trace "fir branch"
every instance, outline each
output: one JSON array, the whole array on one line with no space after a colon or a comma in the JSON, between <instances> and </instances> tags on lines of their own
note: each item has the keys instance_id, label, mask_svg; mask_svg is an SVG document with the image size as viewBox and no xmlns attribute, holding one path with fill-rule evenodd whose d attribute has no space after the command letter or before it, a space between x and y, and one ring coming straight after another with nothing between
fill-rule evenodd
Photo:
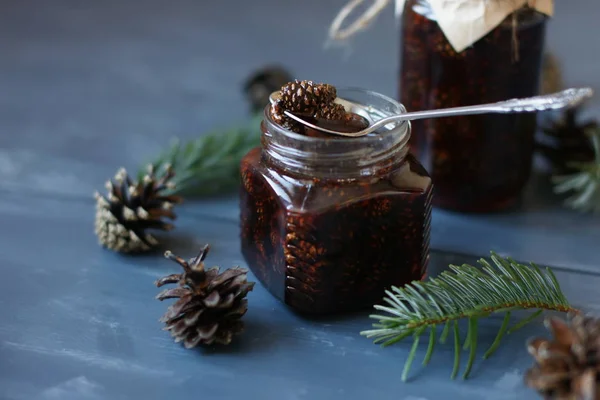
<instances>
[{"instance_id":1,"label":"fir branch","mask_svg":"<svg viewBox=\"0 0 600 400\"><path fill-rule=\"evenodd\" d=\"M150 162L157 170L171 164L175 173L174 179L175 187L169 194L176 194L188 197L194 197L214 195L230 191L236 188L240 181L239 170L239 164L243 156L254 147L259 146L261 133L260 126L262 115L256 115L251 118L247 125L234 127L227 129L214 131L184 143L176 139L169 148L157 156L155 160ZM147 168L145 167L138 172L142 177Z\"/></svg>"},{"instance_id":2,"label":"fir branch","mask_svg":"<svg viewBox=\"0 0 600 400\"><path fill-rule=\"evenodd\" d=\"M419 343L420 336L429 329L430 338L424 364L428 364L433 351L435 339L435 331L440 325L444 326L439 342L444 343L451 329L453 331L455 352L454 363L451 377L455 378L460 367L461 350L469 352L463 378L466 379L469 375L475 359L477 345L477 331L479 319L498 313L506 313L498 334L485 354L484 359L490 357L498 347L503 336L529 323L544 310L567 312L579 312L570 306L551 270L547 268L543 271L535 264L529 266L520 264L509 258L502 258L492 251L491 263L485 259L479 259L480 268L466 264L460 266L450 265L450 271L444 271L436 278L431 278L427 281L414 281L402 288L394 287L387 291L384 299L385 305L374 305L376 310L387 313L387 315L370 315L379 322L372 325L374 329L363 331L361 335L374 339L374 343L381 343L384 347L396 343L409 336L413 336L413 344L402 373L402 379L406 380ZM538 310L522 321L509 328L511 310L534 309ZM461 349L461 342L458 326L458 320L468 319L467 335Z\"/></svg>"},{"instance_id":3,"label":"fir branch","mask_svg":"<svg viewBox=\"0 0 600 400\"><path fill-rule=\"evenodd\" d=\"M577 172L566 175L557 175L552 178L555 193L560 194L572 194L565 201L565 206L581 212L585 212L600 213L600 127L595 127L586 131L592 144L594 152L594 160L587 162L577 162L569 163L568 166L574 168Z\"/></svg>"}]
</instances>

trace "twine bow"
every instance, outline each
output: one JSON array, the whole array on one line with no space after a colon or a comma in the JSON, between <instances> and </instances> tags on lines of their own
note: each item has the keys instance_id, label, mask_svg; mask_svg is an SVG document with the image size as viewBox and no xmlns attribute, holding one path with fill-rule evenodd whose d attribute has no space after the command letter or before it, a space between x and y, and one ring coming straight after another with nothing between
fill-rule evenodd
<instances>
[{"instance_id":1,"label":"twine bow","mask_svg":"<svg viewBox=\"0 0 600 400\"><path fill-rule=\"evenodd\" d=\"M340 11L330 25L329 33L329 37L334 40L344 40L352 36L358 32L367 28L372 22L392 0L373 0L372 5L350 25L344 29L341 28L342 24L352 11L366 1L364 0L350 0Z\"/></svg>"}]
</instances>

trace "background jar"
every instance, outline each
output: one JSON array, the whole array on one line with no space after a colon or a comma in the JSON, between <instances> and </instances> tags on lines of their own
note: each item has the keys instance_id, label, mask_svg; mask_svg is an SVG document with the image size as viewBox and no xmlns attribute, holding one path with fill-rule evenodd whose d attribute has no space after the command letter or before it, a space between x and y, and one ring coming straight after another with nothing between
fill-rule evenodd
<instances>
[{"instance_id":1,"label":"background jar","mask_svg":"<svg viewBox=\"0 0 600 400\"><path fill-rule=\"evenodd\" d=\"M249 267L261 282L273 295L300 312L318 314L357 310L371 307L382 299L385 290L392 285L400 285L424 277L429 257L429 239L431 212L431 180L426 171L407 150L411 124L404 122L392 125L380 133L360 138L311 137L286 130L272 121L267 106L262 124L262 146L250 151L241 162L242 185L241 192L241 238L242 252ZM379 94L358 89L338 89L338 95L348 100L370 105L379 113L388 114L406 111L398 102Z\"/></svg>"},{"instance_id":2,"label":"background jar","mask_svg":"<svg viewBox=\"0 0 600 400\"><path fill-rule=\"evenodd\" d=\"M471 105L538 95L545 34L546 16L531 9L522 8L468 48L460 52L455 51L436 22L428 0L407 0L402 16L399 83L399 99L411 111ZM436 187L434 205L448 209L465 212L487 212L507 209L517 203L531 173L536 125L536 113L502 115L488 114L414 121L410 146L413 152L428 170Z\"/></svg>"}]
</instances>

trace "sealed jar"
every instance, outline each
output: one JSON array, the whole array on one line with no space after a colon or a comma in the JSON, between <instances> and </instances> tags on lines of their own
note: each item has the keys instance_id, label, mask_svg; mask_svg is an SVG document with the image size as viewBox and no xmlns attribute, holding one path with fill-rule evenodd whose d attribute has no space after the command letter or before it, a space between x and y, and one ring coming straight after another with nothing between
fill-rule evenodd
<instances>
[{"instance_id":1,"label":"sealed jar","mask_svg":"<svg viewBox=\"0 0 600 400\"><path fill-rule=\"evenodd\" d=\"M347 138L330 135L307 136L284 129L273 121L267 106L262 124L262 146L250 151L241 162L242 185L241 192L241 245L243 255L249 267L263 285L276 297L292 308L302 313L319 314L358 310L368 308L381 301L387 288L423 278L428 264L432 182L426 171L409 152L410 124L406 122L391 124L379 132L358 138ZM404 107L395 101L379 94L359 89L338 89L338 97L371 106L372 112L385 114L405 112Z\"/></svg>"},{"instance_id":2,"label":"sealed jar","mask_svg":"<svg viewBox=\"0 0 600 400\"><path fill-rule=\"evenodd\" d=\"M456 3L424 0L405 0L401 17L401 38L399 84L399 99L411 111L471 105L537 95L540 79L547 15L530 7L520 7L479 38L477 29L486 29L486 23L493 24L500 7L513 7L511 2L459 0L462 6L457 8ZM429 172L435 184L434 206L464 212L486 212L506 209L517 204L531 173L537 114L531 113L516 114L486 114L415 121L410 145L413 152ZM466 7L473 7L474 15ZM431 7L435 2L437 9Z\"/></svg>"}]
</instances>

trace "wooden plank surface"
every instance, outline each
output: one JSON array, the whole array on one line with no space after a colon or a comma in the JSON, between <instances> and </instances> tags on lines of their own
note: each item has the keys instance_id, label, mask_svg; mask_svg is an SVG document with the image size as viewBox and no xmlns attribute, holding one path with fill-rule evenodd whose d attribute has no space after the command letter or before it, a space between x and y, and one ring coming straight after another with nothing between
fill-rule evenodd
<instances>
[{"instance_id":1,"label":"wooden plank surface","mask_svg":"<svg viewBox=\"0 0 600 400\"><path fill-rule=\"evenodd\" d=\"M157 320L168 305L153 299L159 290L152 285L156 278L177 271L177 265L157 255L134 257L121 256L99 248L92 234L93 212L88 202L34 198L29 196L3 194L0 198L0 234L3 239L0 261L3 273L0 287L3 321L0 327L0 396L4 399L69 399L182 398L196 395L212 399L230 399L243 395L253 399L390 399L439 398L442 393L450 398L490 399L537 398L521 384L521 374L532 363L525 349L525 342L531 335L546 335L540 323L506 338L497 356L485 361L480 360L483 352L493 339L500 322L496 317L486 320L480 326L480 349L472 377L467 381L449 379L453 351L450 345L440 345L429 368L419 367L425 348L418 352L411 381L403 384L398 379L410 346L407 342L384 350L358 334L372 324L366 313L330 318L304 318L291 312L258 285L249 295L249 311L245 318L248 330L234 344L222 350L190 351L172 342ZM239 250L237 223L192 214L183 210L179 217L178 229L170 235L164 247L184 256L192 256L206 241L213 245L207 264L225 267L244 263ZM557 269L556 273L571 303L596 312L600 306L600 276ZM472 257L434 252L430 272L435 274L451 263L475 262Z\"/></svg>"},{"instance_id":2,"label":"wooden plank surface","mask_svg":"<svg viewBox=\"0 0 600 400\"><path fill-rule=\"evenodd\" d=\"M151 282L177 268L158 254L126 258L99 248L93 233L93 194L121 166L133 169L163 148L172 137L192 138L216 127L244 120L248 111L239 87L250 70L277 61L291 68L299 77L327 81L337 85L362 86L395 96L397 35L391 15L381 16L373 27L345 47L324 48L327 25L344 2L312 0L285 2L271 0L203 2L192 0L154 0L56 1L8 0L0 8L0 268L4 275L0 283L0 398L9 400L181 398L338 399L490 399L537 398L522 385L522 372L531 364L523 345L529 336L545 333L540 323L507 338L502 350L491 360L476 362L471 381L449 381L452 351L448 345L439 348L430 367L418 368L424 349L418 353L412 383L402 384L399 379L408 344L382 350L357 334L372 323L364 314L325 319L305 319L290 312L258 285L250 295L246 334L234 345L221 351L187 351L172 342L156 321L167 305L152 299L158 291ZM600 238L600 220L561 210L542 179L534 178L521 210L509 214L465 216L435 210L433 222L431 274L437 273L450 263L470 262L492 249L524 261L532 260L553 266L571 302L593 312L600 308L600 272L594 250ZM167 237L167 248L189 257L204 243L211 243L210 263L225 267L244 263L239 250L237 200L234 194L219 198L191 201L179 208L178 229ZM581 0L575 5L558 2L548 34L548 46L563 60L567 85L597 85L599 44L594 35L580 32L595 32L600 4L594 0ZM481 350L492 340L499 322L491 318L481 326ZM600 112L598 97L591 104L590 112Z\"/></svg>"},{"instance_id":3,"label":"wooden plank surface","mask_svg":"<svg viewBox=\"0 0 600 400\"><path fill-rule=\"evenodd\" d=\"M215 128L244 121L249 114L240 88L249 71L271 62L283 63L300 77L327 81L338 85L363 86L394 97L396 90L396 58L398 38L391 14L382 15L370 29L343 46L324 47L328 24L344 2L330 1L277 2L272 0L245 2L209 2L148 0L141 9L135 1L80 2L69 0L46 2L28 0L7 2L0 16L0 181L0 188L50 195L87 197L122 165L132 170L161 151L173 137L191 138ZM534 176L521 208L509 214L467 217L439 211L433 218L432 247L443 250L485 254L490 248L525 259L563 266L595 270L599 268L592 252L584 250L600 240L600 222L560 208L559 199L553 198L543 176ZM592 35L578 34L596 29L595 10L600 13L600 3L590 0L571 5L556 3L556 18L549 24L547 45L563 65L565 84L598 86L597 72L600 68L599 44ZM237 219L237 204L234 196L225 200L207 201L198 211ZM586 113L600 115L600 102L596 95ZM240 11L230 16L226 10L234 6Z\"/></svg>"}]
</instances>

